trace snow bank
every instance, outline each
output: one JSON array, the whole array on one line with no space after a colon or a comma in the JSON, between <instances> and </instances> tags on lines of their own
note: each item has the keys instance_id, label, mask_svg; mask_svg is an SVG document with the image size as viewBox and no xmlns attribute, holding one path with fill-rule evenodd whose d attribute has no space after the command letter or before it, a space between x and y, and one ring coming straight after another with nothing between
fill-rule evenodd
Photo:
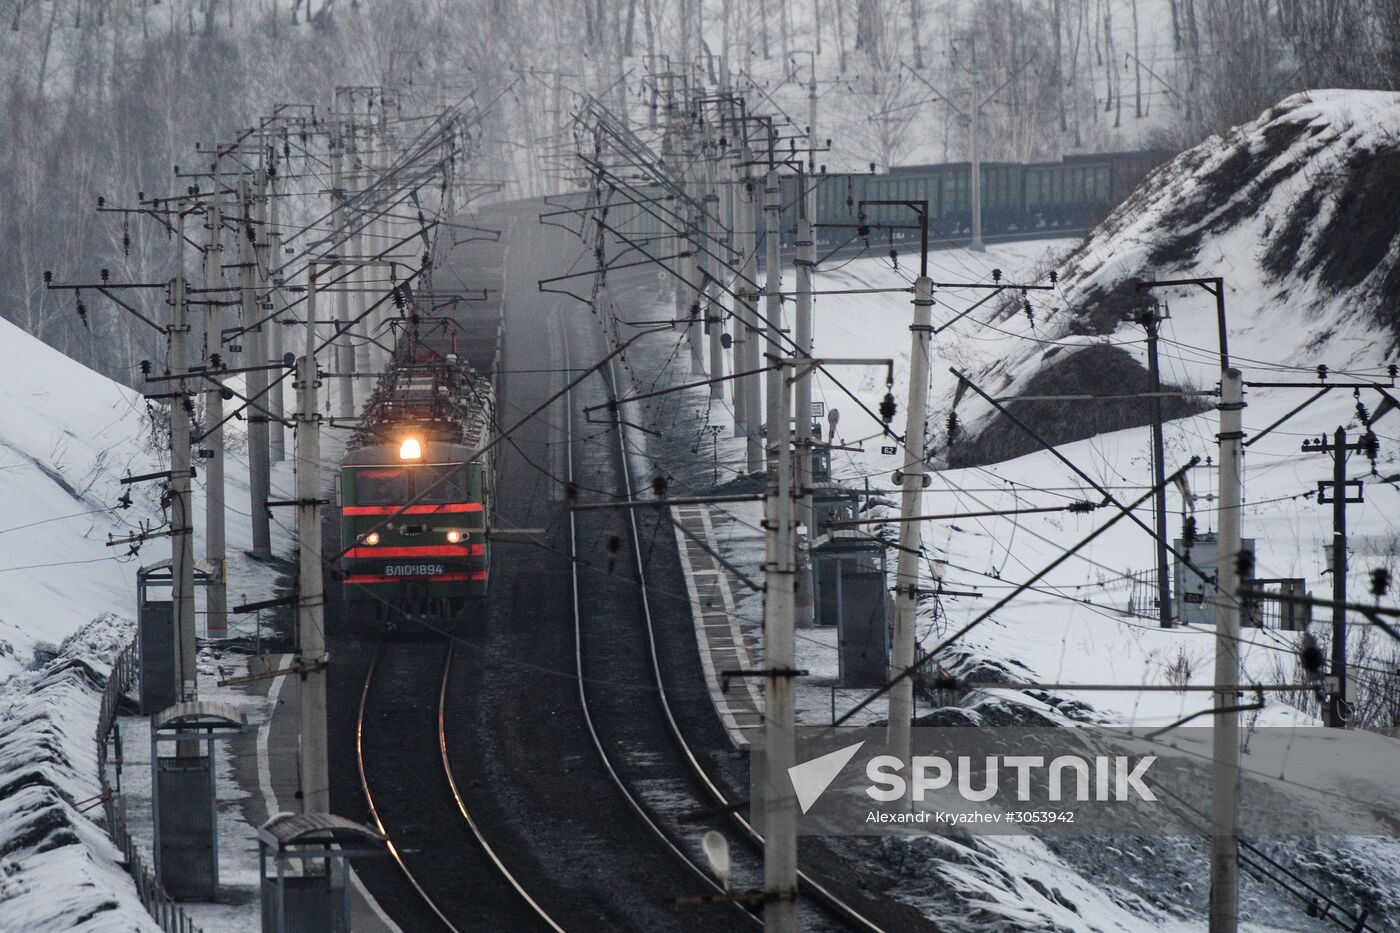
<instances>
[{"instance_id":1,"label":"snow bank","mask_svg":"<svg viewBox=\"0 0 1400 933\"><path fill-rule=\"evenodd\" d=\"M121 536L135 532L138 521L160 514L150 488L120 486L121 475L157 470L148 443L150 424L142 396L84 367L7 322L0 320L0 507L0 681L27 666L36 645L58 643L84 623L107 611L135 609L134 565L125 548L105 548L108 535ZM120 496L130 488L134 504L128 509L118 508Z\"/></svg>"},{"instance_id":2,"label":"snow bank","mask_svg":"<svg viewBox=\"0 0 1400 933\"><path fill-rule=\"evenodd\" d=\"M56 658L39 671L12 678L0 691L0 930L148 931L158 929L143 909L116 848L96 821L101 815L94 736L102 687L112 659L132 635L132 624L110 614L96 619L65 641Z\"/></svg>"},{"instance_id":3,"label":"snow bank","mask_svg":"<svg viewBox=\"0 0 1400 933\"><path fill-rule=\"evenodd\" d=\"M1334 370L1381 374L1400 333L1400 93L1332 90L1292 95L1248 124L1208 140L1161 167L1060 264L1058 287L1049 301L1032 300L1040 309L1035 333L1016 321L1020 301L1005 303L997 320L1029 338L1007 346L1005 354L973 371L980 385L997 395L1015 394L1038 375L1086 347L1123 346L1141 358L1141 326L1122 319L1144 305L1137 281L1223 276L1232 363L1256 379L1260 372L1310 372L1325 361ZM1218 335L1214 299L1196 287L1154 290L1173 315L1162 336L1185 360L1183 376L1209 386L1218 379ZM964 423L976 433L993 422L988 405L970 397L957 406Z\"/></svg>"}]
</instances>

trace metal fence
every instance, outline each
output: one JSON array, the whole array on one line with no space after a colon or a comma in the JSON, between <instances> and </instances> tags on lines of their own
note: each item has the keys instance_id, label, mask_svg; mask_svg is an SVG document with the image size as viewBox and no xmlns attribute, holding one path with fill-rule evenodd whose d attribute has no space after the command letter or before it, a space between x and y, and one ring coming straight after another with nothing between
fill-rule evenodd
<instances>
[{"instance_id":1,"label":"metal fence","mask_svg":"<svg viewBox=\"0 0 1400 933\"><path fill-rule=\"evenodd\" d=\"M134 640L115 659L102 696L97 724L96 738L99 779L108 832L125 857L127 869L134 881L141 902L152 918L166 933L200 933L199 929L180 907L162 888L152 873L146 868L137 845L127 829L123 799L109 784L107 774L108 741L112 734L121 697L135 680L136 644Z\"/></svg>"},{"instance_id":2,"label":"metal fence","mask_svg":"<svg viewBox=\"0 0 1400 933\"><path fill-rule=\"evenodd\" d=\"M1241 624L1246 627L1258 627L1285 630L1305 630L1311 620L1310 607L1295 605L1266 595L1257 599L1247 600ZM1125 614L1145 618L1160 619L1156 569L1133 572L1128 579L1131 585ZM1265 593L1296 596L1305 594L1306 582L1301 578L1257 578L1249 581L1251 587Z\"/></svg>"},{"instance_id":3,"label":"metal fence","mask_svg":"<svg viewBox=\"0 0 1400 933\"><path fill-rule=\"evenodd\" d=\"M1156 568L1135 572L1130 575L1131 588L1125 614L1144 618L1161 619L1161 614L1158 602L1157 573Z\"/></svg>"}]
</instances>

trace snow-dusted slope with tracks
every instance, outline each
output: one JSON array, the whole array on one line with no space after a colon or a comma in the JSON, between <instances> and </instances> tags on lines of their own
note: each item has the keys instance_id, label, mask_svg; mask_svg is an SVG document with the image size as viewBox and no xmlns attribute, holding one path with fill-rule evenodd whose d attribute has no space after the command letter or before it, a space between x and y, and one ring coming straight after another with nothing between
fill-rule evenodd
<instances>
[{"instance_id":1,"label":"snow-dusted slope with tracks","mask_svg":"<svg viewBox=\"0 0 1400 933\"><path fill-rule=\"evenodd\" d=\"M1249 382L1298 382L1303 388L1249 387L1244 429L1252 438L1318 390L1318 364L1336 381L1389 383L1400 285L1400 177L1400 94L1327 91L1291 97L1247 125L1208 141L1164 166L1084 241L1002 245L983 253L943 248L931 255L931 275L941 282L1051 282L1052 290L993 301L934 338L930 422L932 478L923 512L937 514L1060 505L1103 497L1085 476L1125 501L1141 495L1152 481L1145 413L1103 431L1086 412L1017 408L1084 476L1025 436L949 372L954 366L993 397L1073 391L1107 393L1142 374L1144 331L1122 317L1141 307L1136 281L1206 276L1224 278L1230 359ZM1205 929L1206 857L1204 839L1043 841L1010 839L961 840L844 840L851 855L899 875L896 893L956 930L1047 929L1100 930ZM982 679L1057 683L1202 684L1210 679L1214 629L1196 625L1164 630L1145 611L1131 578L1154 566L1151 536L1125 520L1050 576L938 656L949 671ZM1258 577L1302 577L1314 594L1329 592L1322 545L1330 541L1330 510L1313 500L1317 480L1330 477L1330 460L1301 450L1302 440L1344 425L1354 439L1371 420L1381 448L1375 462L1354 456L1347 475L1364 483L1365 504L1351 506L1350 593L1365 595L1372 568L1400 569L1400 414L1382 411L1380 393L1336 388L1250 447L1245 459L1244 536L1256 540ZM1111 516L1099 511L929 522L922 538L927 559L945 561L946 586L982 596L928 598L920 605L920 636L930 649ZM956 699L966 723L1164 725L1209 705L1208 693L972 690ZM1369 909L1375 929L1395 922L1400 847L1391 840L1259 840L1259 845L1345 906ZM817 355L895 357L897 400L907 393L910 295L860 294L817 299ZM1210 393L1220 372L1215 300L1199 288L1157 291L1171 313L1162 330L1163 377L1170 385ZM862 501L872 517L896 512L889 475L903 458L882 454L878 427L827 379L813 394L842 413L836 436L851 449L834 455L835 478L873 494ZM1189 499L1170 493L1168 531L1177 536L1184 512L1193 509L1202 531L1214 530L1216 398L1206 393L1192 414L1170 420L1166 430L1168 471L1199 455ZM1336 930L1276 881L1248 876L1241 895L1249 929ZM799 687L799 705L808 723L828 722L835 676L835 631L816 627L799 637L798 665L814 674ZM1252 682L1296 683L1301 632L1247 629L1242 647L1245 676ZM1350 643L1362 702L1376 702L1398 655L1381 632L1357 625ZM820 272L818 289L896 288L910 285L915 257L902 256L897 271L886 259L859 260ZM759 511L724 507L722 547L742 562L759 552ZM1266 708L1248 717L1248 726L1311 724L1316 707L1307 693L1270 696ZM949 321L986 292L943 286L936 291L935 324ZM838 373L872 409L884 391L882 371ZM727 440L718 457L730 474L743 463L740 442ZM756 630L761 598L741 595L739 610ZM710 465L673 469L706 484ZM1325 647L1329 628L1321 611L1311 631ZM859 691L836 691L837 711L857 700ZM1088 350L1090 365L1067 371L1063 363ZM713 405L707 421L729 423L728 410ZM956 410L959 429L949 441L948 416Z\"/></svg>"}]
</instances>

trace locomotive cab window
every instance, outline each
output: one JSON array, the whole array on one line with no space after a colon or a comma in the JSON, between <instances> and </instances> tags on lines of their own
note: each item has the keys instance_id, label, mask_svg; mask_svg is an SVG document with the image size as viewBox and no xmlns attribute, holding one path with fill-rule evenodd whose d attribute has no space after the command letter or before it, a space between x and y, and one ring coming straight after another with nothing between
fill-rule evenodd
<instances>
[{"instance_id":1,"label":"locomotive cab window","mask_svg":"<svg viewBox=\"0 0 1400 933\"><path fill-rule=\"evenodd\" d=\"M419 494L433 487L420 501L424 503L443 503L460 502L471 498L469 478L463 464L452 464L437 466L426 466L417 468L416 485Z\"/></svg>"},{"instance_id":2,"label":"locomotive cab window","mask_svg":"<svg viewBox=\"0 0 1400 933\"><path fill-rule=\"evenodd\" d=\"M373 468L355 470L355 494L356 502L362 505L395 505L405 503L410 497L408 476L406 468Z\"/></svg>"}]
</instances>

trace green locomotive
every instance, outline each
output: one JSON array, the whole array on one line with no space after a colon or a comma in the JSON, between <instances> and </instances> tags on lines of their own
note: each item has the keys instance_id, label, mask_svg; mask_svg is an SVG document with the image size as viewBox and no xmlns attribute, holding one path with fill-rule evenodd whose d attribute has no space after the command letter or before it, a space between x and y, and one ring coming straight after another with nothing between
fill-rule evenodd
<instances>
[{"instance_id":1,"label":"green locomotive","mask_svg":"<svg viewBox=\"0 0 1400 933\"><path fill-rule=\"evenodd\" d=\"M493 436L495 395L494 376L500 338L494 338L494 353L484 353L478 342L475 365L458 354L458 325L452 318L421 318L413 314L395 323L394 354L368 403L341 467L339 489L345 599L391 628L406 617L435 618L439 626L472 618L488 594L490 566L489 535L493 454L487 448Z\"/></svg>"}]
</instances>

